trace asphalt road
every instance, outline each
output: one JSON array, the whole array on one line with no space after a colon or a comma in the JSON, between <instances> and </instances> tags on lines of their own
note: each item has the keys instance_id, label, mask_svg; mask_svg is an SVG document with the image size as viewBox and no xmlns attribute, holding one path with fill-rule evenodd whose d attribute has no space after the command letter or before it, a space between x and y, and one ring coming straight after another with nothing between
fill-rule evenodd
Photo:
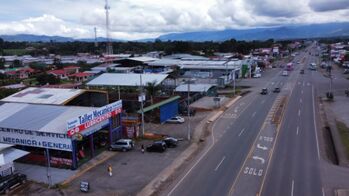
<instances>
[{"instance_id":1,"label":"asphalt road","mask_svg":"<svg viewBox=\"0 0 349 196\"><path fill-rule=\"evenodd\" d=\"M197 159L192 166L181 175L178 180L169 187L162 195L179 195L183 196L190 195L226 195L228 194L239 171L242 166L245 159L263 124L270 109L274 102L277 95L271 92L267 95L260 95L259 92L253 92L226 111L213 127L213 143L202 156ZM280 68L271 75L267 83L262 87L269 87L269 91L276 86L281 87L287 82L287 77L282 77Z\"/></svg>"},{"instance_id":2,"label":"asphalt road","mask_svg":"<svg viewBox=\"0 0 349 196\"><path fill-rule=\"evenodd\" d=\"M313 83L313 71L307 70L307 65L315 59L306 54L304 63L305 71L304 75L300 74L296 82L297 83L290 97L286 111L269 168L266 175L265 181L263 185L261 195L264 196L278 196L282 195L301 196L319 196L324 195L324 191L322 185L320 170L320 152L319 152L316 117L317 111L315 100L315 89Z\"/></svg>"}]
</instances>

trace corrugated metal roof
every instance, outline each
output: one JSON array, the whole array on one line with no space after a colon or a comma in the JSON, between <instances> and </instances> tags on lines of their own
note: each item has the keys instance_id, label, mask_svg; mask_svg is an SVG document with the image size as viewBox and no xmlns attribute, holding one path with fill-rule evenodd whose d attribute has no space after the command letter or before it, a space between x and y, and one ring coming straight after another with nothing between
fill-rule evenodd
<instances>
[{"instance_id":1,"label":"corrugated metal roof","mask_svg":"<svg viewBox=\"0 0 349 196\"><path fill-rule=\"evenodd\" d=\"M65 103L66 101L71 99L81 94L86 91L79 89L73 89L51 88L40 88L30 87L5 98L0 101L8 102L29 103L48 104L61 105Z\"/></svg>"},{"instance_id":2,"label":"corrugated metal roof","mask_svg":"<svg viewBox=\"0 0 349 196\"><path fill-rule=\"evenodd\" d=\"M134 86L132 87L140 86L140 75L142 75L142 84L145 85L152 82L156 81L156 85L158 85L169 75L167 74L136 74L130 73L126 74L112 73L105 73L98 77L87 83L88 86Z\"/></svg>"},{"instance_id":3,"label":"corrugated metal roof","mask_svg":"<svg viewBox=\"0 0 349 196\"><path fill-rule=\"evenodd\" d=\"M160 102L147 107L143 109L143 112L147 112L159 107L166 104L171 102L180 98L180 96L175 96L170 98ZM141 113L141 110L139 110L138 113Z\"/></svg>"},{"instance_id":4,"label":"corrugated metal roof","mask_svg":"<svg viewBox=\"0 0 349 196\"><path fill-rule=\"evenodd\" d=\"M14 148L8 148L6 149L1 152L4 156L4 164L10 163L16 160L17 159L22 157L28 154L29 154L29 152L21 150Z\"/></svg>"},{"instance_id":5,"label":"corrugated metal roof","mask_svg":"<svg viewBox=\"0 0 349 196\"><path fill-rule=\"evenodd\" d=\"M7 103L0 106L0 127L7 128L29 130L42 132L61 133L66 133L67 129L67 121L77 117L79 115L93 111L93 110L97 108L91 107L85 107L65 106L45 105L41 105L18 103Z\"/></svg>"},{"instance_id":6,"label":"corrugated metal roof","mask_svg":"<svg viewBox=\"0 0 349 196\"><path fill-rule=\"evenodd\" d=\"M207 92L210 88L214 86L215 85L209 84L190 84L190 92ZM176 87L175 91L178 92L188 92L188 86L187 84L183 84Z\"/></svg>"}]
</instances>

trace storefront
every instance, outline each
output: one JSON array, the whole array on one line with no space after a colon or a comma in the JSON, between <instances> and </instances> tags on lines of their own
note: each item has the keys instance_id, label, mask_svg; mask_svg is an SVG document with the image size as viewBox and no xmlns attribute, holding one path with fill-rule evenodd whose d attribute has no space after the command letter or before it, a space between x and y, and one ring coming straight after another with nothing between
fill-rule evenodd
<instances>
[{"instance_id":1,"label":"storefront","mask_svg":"<svg viewBox=\"0 0 349 196\"><path fill-rule=\"evenodd\" d=\"M42 165L46 165L49 160L52 167L67 168L75 169L107 147L111 143L122 137L121 118L122 102L118 101L99 108L89 107L61 106L12 103L6 103L0 106L0 143L16 145L17 148L30 152L31 153L19 160L23 162Z\"/></svg>"}]
</instances>

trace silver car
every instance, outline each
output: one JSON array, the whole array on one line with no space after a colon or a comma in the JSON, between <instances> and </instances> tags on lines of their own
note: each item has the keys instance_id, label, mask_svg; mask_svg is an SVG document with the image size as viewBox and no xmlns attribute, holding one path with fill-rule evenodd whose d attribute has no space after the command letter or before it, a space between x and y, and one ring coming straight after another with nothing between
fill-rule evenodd
<instances>
[{"instance_id":1,"label":"silver car","mask_svg":"<svg viewBox=\"0 0 349 196\"><path fill-rule=\"evenodd\" d=\"M134 147L134 142L130 139L120 139L118 140L114 143L110 145L109 150L116 150L125 152L133 149Z\"/></svg>"}]
</instances>

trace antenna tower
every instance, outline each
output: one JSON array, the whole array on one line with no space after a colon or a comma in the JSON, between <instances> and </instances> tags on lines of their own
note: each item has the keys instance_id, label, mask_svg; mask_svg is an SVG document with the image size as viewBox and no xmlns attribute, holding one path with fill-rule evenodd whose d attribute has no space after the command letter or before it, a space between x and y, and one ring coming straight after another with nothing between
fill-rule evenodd
<instances>
[{"instance_id":1,"label":"antenna tower","mask_svg":"<svg viewBox=\"0 0 349 196\"><path fill-rule=\"evenodd\" d=\"M98 47L97 34L97 29L98 28L94 27L95 41L95 47Z\"/></svg>"},{"instance_id":2,"label":"antenna tower","mask_svg":"<svg viewBox=\"0 0 349 196\"><path fill-rule=\"evenodd\" d=\"M105 3L106 19L106 37L107 41L106 48L106 54L109 55L113 54L113 50L110 38L109 31L110 31L109 24L109 13L110 7L108 3L108 0L105 0L106 5Z\"/></svg>"}]
</instances>

